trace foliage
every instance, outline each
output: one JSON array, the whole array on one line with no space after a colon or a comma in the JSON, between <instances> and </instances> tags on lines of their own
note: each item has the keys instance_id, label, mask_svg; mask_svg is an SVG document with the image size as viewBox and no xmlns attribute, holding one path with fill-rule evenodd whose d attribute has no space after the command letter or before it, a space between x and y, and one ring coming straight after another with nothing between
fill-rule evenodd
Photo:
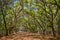
<instances>
[{"instance_id":1,"label":"foliage","mask_svg":"<svg viewBox=\"0 0 60 40\"><path fill-rule=\"evenodd\" d=\"M60 14L59 15L60 11L59 10L60 10L60 6L59 3L60 3L60 1L59 0L8 0L9 1L5 0L5 1L1 1L1 7L0 7L0 25L1 26L0 29L2 31L1 28L4 29L5 28L6 31L9 31L9 30L12 31L13 30L13 31L20 30L20 31L23 30L23 27L25 31L27 29L27 31L29 31L29 32L44 32L45 33L45 32L47 33L46 31L50 30L50 31L52 30L53 33L55 37L55 30L57 30L57 28L56 29L57 25L59 24L60 25L58 22L58 19L60 21ZM6 23L4 23L4 18ZM17 29L17 28L20 28L20 29ZM1 10L3 10L3 12ZM6 27L4 27L6 25ZM13 29L11 30L11 29ZM58 23L58 24L57 24Z\"/></svg>"}]
</instances>

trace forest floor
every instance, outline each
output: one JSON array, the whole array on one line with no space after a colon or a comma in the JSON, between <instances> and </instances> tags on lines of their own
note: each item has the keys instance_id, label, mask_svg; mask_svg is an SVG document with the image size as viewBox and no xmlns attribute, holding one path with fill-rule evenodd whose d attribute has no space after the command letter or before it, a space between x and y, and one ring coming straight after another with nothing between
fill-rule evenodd
<instances>
[{"instance_id":1,"label":"forest floor","mask_svg":"<svg viewBox=\"0 0 60 40\"><path fill-rule=\"evenodd\" d=\"M1 37L0 40L53 40L57 40L56 38L52 39L54 38L51 36L46 36L48 35L44 36L39 35L41 34L33 33L22 32L18 33L20 32L16 33L12 34L14 35L5 36ZM58 38L58 40L59 40L60 40L60 38Z\"/></svg>"}]
</instances>

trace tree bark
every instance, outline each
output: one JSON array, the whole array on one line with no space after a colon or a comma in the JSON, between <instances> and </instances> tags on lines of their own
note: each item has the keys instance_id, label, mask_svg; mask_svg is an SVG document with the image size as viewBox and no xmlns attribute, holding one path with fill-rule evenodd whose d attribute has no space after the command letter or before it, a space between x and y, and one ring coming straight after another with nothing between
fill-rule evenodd
<instances>
[{"instance_id":1,"label":"tree bark","mask_svg":"<svg viewBox=\"0 0 60 40\"><path fill-rule=\"evenodd\" d=\"M4 26L5 30L5 35L7 36L8 35L8 31L6 21L5 16L6 16L5 12L6 14L6 5L5 8L3 4L2 3L4 2L1 2L1 10L3 18L4 24L5 28Z\"/></svg>"},{"instance_id":2,"label":"tree bark","mask_svg":"<svg viewBox=\"0 0 60 40\"><path fill-rule=\"evenodd\" d=\"M52 16L51 25L52 31L54 38L56 36L54 28L53 21L53 14L52 12Z\"/></svg>"},{"instance_id":3,"label":"tree bark","mask_svg":"<svg viewBox=\"0 0 60 40\"><path fill-rule=\"evenodd\" d=\"M6 37L8 35L8 31L6 23L4 12L3 8L2 11L2 12L4 24L6 33Z\"/></svg>"}]
</instances>

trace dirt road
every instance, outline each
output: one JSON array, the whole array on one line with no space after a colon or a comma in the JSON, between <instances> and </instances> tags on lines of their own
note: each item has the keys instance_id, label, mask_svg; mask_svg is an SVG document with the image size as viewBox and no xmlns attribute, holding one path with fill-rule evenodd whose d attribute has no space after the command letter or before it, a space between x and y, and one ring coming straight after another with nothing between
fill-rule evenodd
<instances>
[{"instance_id":1,"label":"dirt road","mask_svg":"<svg viewBox=\"0 0 60 40\"><path fill-rule=\"evenodd\" d=\"M39 34L35 33L31 33L21 32L17 32L19 33L15 33L13 34L8 36L4 36L0 38L0 40L49 40L49 38L47 37L43 37ZM52 40L52 37L50 37L51 39Z\"/></svg>"}]
</instances>

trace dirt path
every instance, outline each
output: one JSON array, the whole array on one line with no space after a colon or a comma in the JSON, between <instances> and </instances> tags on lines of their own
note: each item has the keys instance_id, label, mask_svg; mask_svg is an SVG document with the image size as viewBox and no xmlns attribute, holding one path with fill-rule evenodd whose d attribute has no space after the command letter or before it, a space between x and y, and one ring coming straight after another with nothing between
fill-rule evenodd
<instances>
[{"instance_id":1,"label":"dirt path","mask_svg":"<svg viewBox=\"0 0 60 40\"><path fill-rule=\"evenodd\" d=\"M5 36L1 38L0 39L1 40L49 40L47 36L45 37L43 37L39 34L35 33L31 33L21 32L22 33L17 32L19 33L14 33L14 34L9 36ZM51 37L50 37L51 39L53 38Z\"/></svg>"},{"instance_id":2,"label":"dirt path","mask_svg":"<svg viewBox=\"0 0 60 40\"><path fill-rule=\"evenodd\" d=\"M0 40L41 40L40 35L31 33L27 33L23 32L25 33L18 33L5 37L7 36L2 37Z\"/></svg>"}]
</instances>

